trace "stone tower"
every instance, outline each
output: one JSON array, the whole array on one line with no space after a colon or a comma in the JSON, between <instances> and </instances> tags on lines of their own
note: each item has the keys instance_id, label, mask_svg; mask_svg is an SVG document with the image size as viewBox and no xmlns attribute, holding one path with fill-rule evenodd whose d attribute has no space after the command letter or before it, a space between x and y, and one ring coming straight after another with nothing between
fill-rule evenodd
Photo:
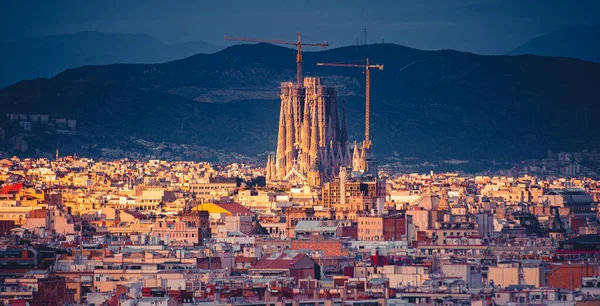
<instances>
[{"instance_id":1,"label":"stone tower","mask_svg":"<svg viewBox=\"0 0 600 306\"><path fill-rule=\"evenodd\" d=\"M281 100L277 151L274 159L269 159L268 165L270 180L285 180L296 183L308 183L312 185L318 185L331 179L338 173L341 166L348 166L352 158L349 154L345 112L344 106L341 123L338 115L337 90L332 87L325 86L322 78L306 77L302 88L291 82L281 83Z\"/></svg>"}]
</instances>

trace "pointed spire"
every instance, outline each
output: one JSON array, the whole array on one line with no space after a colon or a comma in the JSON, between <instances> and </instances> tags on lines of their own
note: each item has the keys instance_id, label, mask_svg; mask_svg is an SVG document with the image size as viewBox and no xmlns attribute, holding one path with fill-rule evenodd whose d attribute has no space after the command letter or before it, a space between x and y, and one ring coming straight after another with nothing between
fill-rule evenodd
<instances>
[{"instance_id":1,"label":"pointed spire","mask_svg":"<svg viewBox=\"0 0 600 306\"><path fill-rule=\"evenodd\" d=\"M282 99L280 109L280 115L278 137L278 143L276 155L276 165L277 177L282 178L285 174L285 158L286 136L286 131L285 108L285 101L286 100Z\"/></svg>"},{"instance_id":2,"label":"pointed spire","mask_svg":"<svg viewBox=\"0 0 600 306\"><path fill-rule=\"evenodd\" d=\"M268 154L268 158L267 163L265 168L265 172L266 180L269 181L272 179L271 176L271 164L272 160L271 158L271 154Z\"/></svg>"},{"instance_id":3,"label":"pointed spire","mask_svg":"<svg viewBox=\"0 0 600 306\"><path fill-rule=\"evenodd\" d=\"M328 116L327 123L327 132L326 130L327 136L326 134L327 139L331 142L335 140L337 132L337 129L333 128L333 118L330 116Z\"/></svg>"},{"instance_id":4,"label":"pointed spire","mask_svg":"<svg viewBox=\"0 0 600 306\"><path fill-rule=\"evenodd\" d=\"M310 154L311 160L313 160L317 157L319 149L318 147L319 143L319 132L317 127L317 123L316 112L313 112L312 115L311 136Z\"/></svg>"},{"instance_id":5,"label":"pointed spire","mask_svg":"<svg viewBox=\"0 0 600 306\"><path fill-rule=\"evenodd\" d=\"M291 103L288 104L286 115L286 143L285 150L286 154L285 163L285 171L286 173L290 171L293 165L293 161L296 159L295 140L295 133L294 128L293 113L292 115L293 109Z\"/></svg>"},{"instance_id":6,"label":"pointed spire","mask_svg":"<svg viewBox=\"0 0 600 306\"><path fill-rule=\"evenodd\" d=\"M360 157L359 153L359 149L356 141L354 141L353 148L352 165L353 171L359 171L360 165L359 161Z\"/></svg>"},{"instance_id":7,"label":"pointed spire","mask_svg":"<svg viewBox=\"0 0 600 306\"><path fill-rule=\"evenodd\" d=\"M302 133L301 137L302 141L301 148L302 158L301 159L302 164L301 167L302 171L306 171L310 166L310 160L309 155L311 140L310 142L311 137L310 122L310 116L311 110L309 101L306 101L304 105L304 110L302 126Z\"/></svg>"}]
</instances>

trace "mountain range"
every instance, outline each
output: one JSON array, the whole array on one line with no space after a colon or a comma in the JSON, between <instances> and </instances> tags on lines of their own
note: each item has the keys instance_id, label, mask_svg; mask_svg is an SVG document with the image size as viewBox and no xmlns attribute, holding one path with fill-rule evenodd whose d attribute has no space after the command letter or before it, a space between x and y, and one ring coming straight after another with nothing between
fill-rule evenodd
<instances>
[{"instance_id":1,"label":"mountain range","mask_svg":"<svg viewBox=\"0 0 600 306\"><path fill-rule=\"evenodd\" d=\"M598 63L600 63L600 25L594 26L570 26L554 32L537 37L527 42L523 45L509 52L508 55L519 55L528 54L544 56L563 57L568 57L577 58Z\"/></svg>"},{"instance_id":2,"label":"mountain range","mask_svg":"<svg viewBox=\"0 0 600 306\"><path fill-rule=\"evenodd\" d=\"M13 41L0 42L0 67L4 67L0 73L0 88L24 79L34 79L38 76L45 77L51 77L67 69L87 65L98 65L120 63L159 63L187 57L199 53L211 53L221 50L222 47L201 41L193 41L171 45L165 44L147 35L140 34L107 33L101 32L81 32L77 33L39 37Z\"/></svg>"},{"instance_id":3,"label":"mountain range","mask_svg":"<svg viewBox=\"0 0 600 306\"><path fill-rule=\"evenodd\" d=\"M518 160L543 156L549 150L580 150L600 147L600 130L595 127L594 114L600 113L600 65L578 59L531 56L484 56L450 50L424 51L393 44L364 45L304 53L304 76L323 76L327 84L339 88L339 100L347 99L349 127L352 139L361 141L364 127L364 73L359 68L317 67L316 62L343 62L369 58L373 62L384 64L385 70L371 73L372 133L375 153L384 162L403 157L415 156L432 159ZM67 70L53 77L21 82L0 90L0 102L6 112L46 113L56 116L78 119L78 142L114 146L126 137L137 137L147 140L195 144L254 156L275 149L277 133L279 107L278 88L280 82L293 80L295 72L295 50L266 44L231 46L213 54L199 54L183 59L160 64L120 64L82 67Z\"/></svg>"}]
</instances>

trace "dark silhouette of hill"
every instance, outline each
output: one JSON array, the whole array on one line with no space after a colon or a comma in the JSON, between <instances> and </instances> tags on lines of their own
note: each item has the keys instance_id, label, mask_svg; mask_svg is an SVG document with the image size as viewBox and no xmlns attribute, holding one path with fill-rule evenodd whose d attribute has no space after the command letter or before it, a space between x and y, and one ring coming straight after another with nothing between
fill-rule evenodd
<instances>
[{"instance_id":1,"label":"dark silhouette of hill","mask_svg":"<svg viewBox=\"0 0 600 306\"><path fill-rule=\"evenodd\" d=\"M87 65L98 65L118 63L159 63L187 57L199 53L213 53L223 48L201 41L194 41L172 45L167 45L149 36L141 34L108 33L96 32L80 32L72 34L48 36L21 40L0 42L0 66L4 68L0 74L0 86L4 87L20 80L29 79L35 79L37 75L44 77L50 77L67 69Z\"/></svg>"},{"instance_id":2,"label":"dark silhouette of hill","mask_svg":"<svg viewBox=\"0 0 600 306\"><path fill-rule=\"evenodd\" d=\"M544 56L563 57L570 57L600 63L600 25L595 26L575 26L567 27L558 31L537 37L529 41L523 45L507 53L510 55L517 55L528 54Z\"/></svg>"},{"instance_id":3,"label":"dark silhouette of hill","mask_svg":"<svg viewBox=\"0 0 600 306\"><path fill-rule=\"evenodd\" d=\"M348 99L349 128L354 139L362 139L364 120L364 75L360 69L329 67L317 67L315 62L341 62L369 57L372 61L385 64L385 71L372 71L372 135L375 150L380 159L398 156L416 156L432 159L488 159L515 160L542 156L549 150L574 150L600 147L600 134L594 126L594 115L600 111L599 99L600 65L576 59L529 56L484 56L448 50L438 51L423 51L392 44L375 44L304 53L304 75L325 77L327 83L339 87L340 99ZM78 119L78 128L91 136L111 144L107 137L141 137L148 140L190 143L252 155L275 149L279 109L278 90L279 82L293 80L295 71L295 50L264 44L234 46L213 54L199 54L184 59L161 64L120 64L100 66L87 66L67 70L52 78L21 82L0 91L0 101L7 112L43 112Z\"/></svg>"}]
</instances>

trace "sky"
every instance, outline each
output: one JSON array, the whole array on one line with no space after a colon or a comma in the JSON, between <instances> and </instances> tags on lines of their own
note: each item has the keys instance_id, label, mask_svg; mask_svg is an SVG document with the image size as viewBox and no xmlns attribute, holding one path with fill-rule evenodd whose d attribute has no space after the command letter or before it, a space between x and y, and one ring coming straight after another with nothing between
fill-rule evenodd
<instances>
[{"instance_id":1,"label":"sky","mask_svg":"<svg viewBox=\"0 0 600 306\"><path fill-rule=\"evenodd\" d=\"M600 1L592 0L418 0L411 1L397 0L298 0L294 1L286 0L163 0L57 0L53 1L37 0L1 0L0 5L0 40L14 40L31 37L89 31L136 33L147 34L169 44L195 40L203 40L219 45L232 44L223 40L224 35L294 40L296 32L301 31L304 41L315 42L328 41L332 47L354 44L363 37L363 26L367 27L367 43L390 42L426 50L451 49L483 54L501 54L516 48L530 39L572 25L592 25L600 23Z\"/></svg>"}]
</instances>

